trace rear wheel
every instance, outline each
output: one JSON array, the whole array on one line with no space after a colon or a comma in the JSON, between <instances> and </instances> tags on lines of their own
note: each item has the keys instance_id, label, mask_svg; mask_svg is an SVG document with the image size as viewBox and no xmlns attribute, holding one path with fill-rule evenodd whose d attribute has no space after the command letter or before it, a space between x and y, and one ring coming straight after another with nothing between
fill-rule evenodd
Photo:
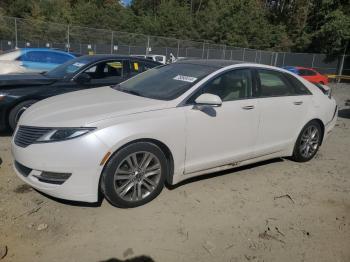
<instances>
[{"instance_id":1,"label":"rear wheel","mask_svg":"<svg viewBox=\"0 0 350 262\"><path fill-rule=\"evenodd\" d=\"M145 142L137 142L123 148L114 155L108 162L102 175L101 184L102 191L107 199L115 206L127 208L139 206L149 202L159 195L163 188L165 179L167 172L167 161L165 155L159 147L151 143Z\"/></svg>"},{"instance_id":2,"label":"rear wheel","mask_svg":"<svg viewBox=\"0 0 350 262\"><path fill-rule=\"evenodd\" d=\"M305 162L310 160L314 157L318 150L321 143L322 135L322 130L320 124L316 121L311 121L303 128L297 140L294 148L293 159L298 162Z\"/></svg>"},{"instance_id":3,"label":"rear wheel","mask_svg":"<svg viewBox=\"0 0 350 262\"><path fill-rule=\"evenodd\" d=\"M10 112L8 121L11 130L14 131L21 116L25 110L33 104L37 102L36 100L29 100L20 103L13 108Z\"/></svg>"}]
</instances>

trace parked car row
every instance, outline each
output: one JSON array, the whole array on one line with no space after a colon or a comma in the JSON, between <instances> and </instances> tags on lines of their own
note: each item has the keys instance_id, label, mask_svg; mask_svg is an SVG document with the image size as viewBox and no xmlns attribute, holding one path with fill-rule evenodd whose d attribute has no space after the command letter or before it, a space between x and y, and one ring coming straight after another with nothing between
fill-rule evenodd
<instances>
[{"instance_id":1,"label":"parked car row","mask_svg":"<svg viewBox=\"0 0 350 262\"><path fill-rule=\"evenodd\" d=\"M28 108L19 104L21 116L12 113L13 129L18 121L12 143L15 171L21 179L33 187L51 196L75 201L98 202L100 192L114 205L120 207L135 207L145 204L159 195L166 183L172 185L192 177L278 157L292 157L295 161L304 162L312 159L335 125L337 114L337 105L329 92L325 92L300 76L283 69L264 65L218 60L182 60L172 64L157 66L157 62L135 57L96 56L92 57L80 57L38 77L32 77L35 84L24 85L31 81L29 76L20 87L9 79L3 81L7 88L1 88L1 104L11 104L18 96L35 101L58 94L80 89L84 90L47 98L34 104ZM6 114L10 106L2 110L2 119ZM100 88L88 87L105 86Z\"/></svg>"}]
</instances>

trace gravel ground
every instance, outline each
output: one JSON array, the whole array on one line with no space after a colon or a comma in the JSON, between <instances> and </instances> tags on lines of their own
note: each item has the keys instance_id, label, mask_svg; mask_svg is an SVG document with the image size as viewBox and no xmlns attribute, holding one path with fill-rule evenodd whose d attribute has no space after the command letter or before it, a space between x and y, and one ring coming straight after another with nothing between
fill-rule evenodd
<instances>
[{"instance_id":1,"label":"gravel ground","mask_svg":"<svg viewBox=\"0 0 350 262\"><path fill-rule=\"evenodd\" d=\"M122 209L114 208L105 200L99 205L89 205L60 201L45 196L25 185L16 176L12 169L12 160L10 152L10 137L3 134L0 139L0 260L7 261L125 261L133 262L144 261L233 261L341 261L350 262L350 108L345 106L345 100L350 98L350 85L340 85L333 90L340 107L338 123L333 133L321 148L315 159L307 163L296 163L286 159L278 159L216 174L192 181L171 189L165 189L157 199L145 206L133 209Z\"/></svg>"}]
</instances>

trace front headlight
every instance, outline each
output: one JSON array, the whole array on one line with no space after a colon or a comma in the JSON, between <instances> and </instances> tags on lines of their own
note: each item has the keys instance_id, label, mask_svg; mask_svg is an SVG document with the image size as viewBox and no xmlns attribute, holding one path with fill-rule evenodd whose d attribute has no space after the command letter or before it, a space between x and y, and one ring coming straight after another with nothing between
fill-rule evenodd
<instances>
[{"instance_id":1,"label":"front headlight","mask_svg":"<svg viewBox=\"0 0 350 262\"><path fill-rule=\"evenodd\" d=\"M72 139L75 138L82 136L90 132L96 128L56 128L58 129L53 129L49 131L38 139L37 140L36 142L54 142Z\"/></svg>"}]
</instances>

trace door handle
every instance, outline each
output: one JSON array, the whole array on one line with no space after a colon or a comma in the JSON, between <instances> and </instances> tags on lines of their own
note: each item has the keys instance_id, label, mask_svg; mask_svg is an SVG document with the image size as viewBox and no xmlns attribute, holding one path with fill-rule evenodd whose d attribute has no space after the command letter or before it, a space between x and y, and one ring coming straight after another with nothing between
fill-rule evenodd
<instances>
[{"instance_id":1,"label":"door handle","mask_svg":"<svg viewBox=\"0 0 350 262\"><path fill-rule=\"evenodd\" d=\"M303 103L303 101L296 101L292 103L295 105L302 105Z\"/></svg>"},{"instance_id":2,"label":"door handle","mask_svg":"<svg viewBox=\"0 0 350 262\"><path fill-rule=\"evenodd\" d=\"M253 105L249 105L247 106L243 106L242 109L247 110L251 110L255 108L255 106Z\"/></svg>"}]
</instances>

